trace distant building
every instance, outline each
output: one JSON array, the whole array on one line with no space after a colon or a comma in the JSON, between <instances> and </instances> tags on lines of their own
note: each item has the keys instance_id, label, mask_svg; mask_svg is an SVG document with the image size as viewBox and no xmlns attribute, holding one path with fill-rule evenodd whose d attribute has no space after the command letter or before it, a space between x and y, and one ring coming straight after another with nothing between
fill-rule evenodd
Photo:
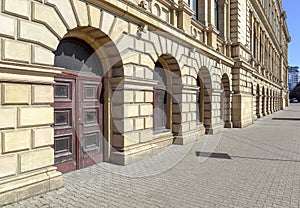
<instances>
[{"instance_id":1,"label":"distant building","mask_svg":"<svg viewBox=\"0 0 300 208\"><path fill-rule=\"evenodd\" d=\"M289 74L288 72L289 76L287 77L289 77L288 81L289 91L293 90L294 87L298 84L299 80L299 67L297 66L293 67L290 67L289 70Z\"/></svg>"}]
</instances>

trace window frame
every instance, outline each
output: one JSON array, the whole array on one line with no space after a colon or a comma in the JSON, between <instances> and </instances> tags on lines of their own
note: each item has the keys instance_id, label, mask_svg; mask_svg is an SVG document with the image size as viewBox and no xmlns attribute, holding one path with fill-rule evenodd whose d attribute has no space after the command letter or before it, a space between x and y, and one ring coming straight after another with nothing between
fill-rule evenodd
<instances>
[{"instance_id":1,"label":"window frame","mask_svg":"<svg viewBox=\"0 0 300 208\"><path fill-rule=\"evenodd\" d=\"M171 131L171 118L172 114L171 110L172 108L171 103L172 105L172 99L169 93L168 92L168 86L169 80L167 75L167 71L163 65L160 61L156 61L155 68L159 68L159 70L163 70L164 76L165 74L165 78L164 82L160 82L155 86L153 88L153 128L154 134L157 134ZM156 120L157 114L156 109L158 105L160 106L164 106L163 108L166 118L163 122L166 125L157 126ZM156 96L158 91L164 91L165 93L163 100L163 104L160 105L156 103ZM155 80L155 75L153 80L160 81L156 79ZM159 65L159 67L156 66ZM156 71L156 70L157 69L153 70Z\"/></svg>"}]
</instances>

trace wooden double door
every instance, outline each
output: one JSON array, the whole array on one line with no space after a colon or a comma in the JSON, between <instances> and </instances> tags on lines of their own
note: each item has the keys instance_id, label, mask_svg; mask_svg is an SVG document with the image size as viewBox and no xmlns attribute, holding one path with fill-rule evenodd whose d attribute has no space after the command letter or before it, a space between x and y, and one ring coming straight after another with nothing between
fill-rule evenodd
<instances>
[{"instance_id":1,"label":"wooden double door","mask_svg":"<svg viewBox=\"0 0 300 208\"><path fill-rule=\"evenodd\" d=\"M102 79L94 74L90 73L65 72L55 78L54 93L54 142L55 164L60 172L66 172L86 167L103 161L103 115L102 84Z\"/></svg>"}]
</instances>

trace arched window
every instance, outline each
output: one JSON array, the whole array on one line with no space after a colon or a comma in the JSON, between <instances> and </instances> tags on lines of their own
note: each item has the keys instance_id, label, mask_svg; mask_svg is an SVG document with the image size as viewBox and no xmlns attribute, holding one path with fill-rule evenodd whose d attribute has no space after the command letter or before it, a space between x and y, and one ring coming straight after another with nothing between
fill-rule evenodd
<instances>
[{"instance_id":1,"label":"arched window","mask_svg":"<svg viewBox=\"0 0 300 208\"><path fill-rule=\"evenodd\" d=\"M203 123L204 119L204 101L205 91L204 86L202 81L198 76L197 81L197 86L198 88L196 94L196 123L198 124Z\"/></svg>"},{"instance_id":2,"label":"arched window","mask_svg":"<svg viewBox=\"0 0 300 208\"><path fill-rule=\"evenodd\" d=\"M97 75L102 76L103 74L103 68L96 52L87 44L83 41L79 39L75 38L66 38L61 41L56 51L54 52L55 56L54 64L55 66L65 68L71 70L85 72L92 72L96 74Z\"/></svg>"},{"instance_id":3,"label":"arched window","mask_svg":"<svg viewBox=\"0 0 300 208\"><path fill-rule=\"evenodd\" d=\"M164 67L163 66L158 60L155 65L154 74L154 79L158 82L156 86L154 88L154 96L153 103L154 111L153 115L154 123L153 122L155 134L156 133L158 133L166 131L169 129L168 120L169 120L168 103L167 82L167 78Z\"/></svg>"}]
</instances>

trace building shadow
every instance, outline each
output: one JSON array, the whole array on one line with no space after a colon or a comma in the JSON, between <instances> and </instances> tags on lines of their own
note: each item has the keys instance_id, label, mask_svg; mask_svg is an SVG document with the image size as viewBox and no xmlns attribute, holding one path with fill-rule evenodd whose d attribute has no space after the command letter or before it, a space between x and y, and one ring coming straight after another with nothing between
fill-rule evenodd
<instances>
[{"instance_id":1,"label":"building shadow","mask_svg":"<svg viewBox=\"0 0 300 208\"><path fill-rule=\"evenodd\" d=\"M285 117L280 117L282 118L278 117L275 117L271 119L274 120L283 120L296 121L300 121L300 118L293 118L289 117L291 118Z\"/></svg>"},{"instance_id":2,"label":"building shadow","mask_svg":"<svg viewBox=\"0 0 300 208\"><path fill-rule=\"evenodd\" d=\"M215 158L218 159L235 159L233 158L242 159L258 160L265 161L272 161L289 162L300 162L300 160L285 159L267 158L252 157L244 156L236 156L230 155L226 153L222 153L204 152L196 151L196 156L199 157Z\"/></svg>"},{"instance_id":3,"label":"building shadow","mask_svg":"<svg viewBox=\"0 0 300 208\"><path fill-rule=\"evenodd\" d=\"M225 159L231 159L231 157L226 153L219 153L205 152L201 152L197 151L196 154L196 156L201 157L208 157L212 158Z\"/></svg>"}]
</instances>

